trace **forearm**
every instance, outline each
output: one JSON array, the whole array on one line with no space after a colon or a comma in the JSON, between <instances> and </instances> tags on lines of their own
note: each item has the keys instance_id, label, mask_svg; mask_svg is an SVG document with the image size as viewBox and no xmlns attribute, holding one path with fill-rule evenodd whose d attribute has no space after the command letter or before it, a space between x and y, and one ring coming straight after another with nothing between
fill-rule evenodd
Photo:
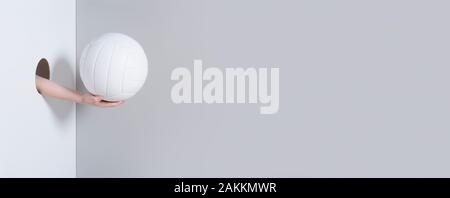
<instances>
[{"instance_id":1,"label":"forearm","mask_svg":"<svg viewBox=\"0 0 450 198\"><path fill-rule=\"evenodd\" d=\"M69 100L74 102L81 103L82 101L82 94L74 90L69 89L65 87L61 86L54 82L36 75L36 86L41 95L48 97L53 97L59 99L65 100Z\"/></svg>"}]
</instances>

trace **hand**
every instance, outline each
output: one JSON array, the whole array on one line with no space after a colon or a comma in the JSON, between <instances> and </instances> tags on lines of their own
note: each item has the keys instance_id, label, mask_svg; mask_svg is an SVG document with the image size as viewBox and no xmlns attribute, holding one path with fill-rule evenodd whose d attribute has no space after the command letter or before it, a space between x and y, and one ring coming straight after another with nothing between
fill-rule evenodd
<instances>
[{"instance_id":1,"label":"hand","mask_svg":"<svg viewBox=\"0 0 450 198\"><path fill-rule=\"evenodd\" d=\"M124 103L124 101L117 101L111 102L113 101L106 101L102 99L104 98L100 96L96 96L86 93L84 94L82 94L80 103L100 107L115 107L120 105Z\"/></svg>"}]
</instances>

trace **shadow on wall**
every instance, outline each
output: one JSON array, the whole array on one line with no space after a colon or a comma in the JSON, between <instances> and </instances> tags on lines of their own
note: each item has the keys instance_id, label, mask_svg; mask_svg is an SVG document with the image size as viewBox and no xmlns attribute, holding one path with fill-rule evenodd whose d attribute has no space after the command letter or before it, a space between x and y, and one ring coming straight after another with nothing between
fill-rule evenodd
<instances>
[{"instance_id":1,"label":"shadow on wall","mask_svg":"<svg viewBox=\"0 0 450 198\"><path fill-rule=\"evenodd\" d=\"M53 63L50 74L50 80L51 80L65 87L73 89L75 88L74 76L75 76L74 72L71 68L71 66L68 60L62 57L56 59ZM71 114L75 107L75 105L71 102L50 98L46 97L45 100L47 104L57 119L62 123L68 120L68 118Z\"/></svg>"}]
</instances>

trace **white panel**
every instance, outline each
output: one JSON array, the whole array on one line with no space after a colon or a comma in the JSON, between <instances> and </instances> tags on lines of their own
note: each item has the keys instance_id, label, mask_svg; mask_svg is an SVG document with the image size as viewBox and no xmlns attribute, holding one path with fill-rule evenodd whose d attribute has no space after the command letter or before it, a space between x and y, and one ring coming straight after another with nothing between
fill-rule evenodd
<instances>
[{"instance_id":1,"label":"white panel","mask_svg":"<svg viewBox=\"0 0 450 198\"><path fill-rule=\"evenodd\" d=\"M47 58L50 64L51 78L63 85L71 88L75 88L75 41L76 37L75 14L75 0L41 0L37 1L29 0L9 0L0 2L0 22L1 26L0 39L1 74L0 83L1 96L0 111L0 177L75 177L76 173L75 152L75 104L63 101L58 101L44 98L35 91L35 73L36 65L41 58Z\"/></svg>"}]
</instances>

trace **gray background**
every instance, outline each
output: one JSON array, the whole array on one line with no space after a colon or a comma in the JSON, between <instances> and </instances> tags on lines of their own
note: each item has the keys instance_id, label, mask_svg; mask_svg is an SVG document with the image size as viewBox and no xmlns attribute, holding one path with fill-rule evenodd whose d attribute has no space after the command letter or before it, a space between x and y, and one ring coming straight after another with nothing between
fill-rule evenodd
<instances>
[{"instance_id":1,"label":"gray background","mask_svg":"<svg viewBox=\"0 0 450 198\"><path fill-rule=\"evenodd\" d=\"M450 177L450 161L448 157L450 134L450 56L449 1L427 0L344 0L338 1L312 0L308 1L264 0L78 0L77 36L78 56L88 41L106 32L121 32L132 36L142 44L151 62L148 80L140 93L121 107L114 109L101 109L78 105L77 110L77 165L79 177ZM254 104L226 105L172 104L169 91L175 82L170 80L171 69L182 66L192 69L192 59L202 59L205 67L280 67L280 112L274 115L259 115L259 105ZM83 86L78 77L78 87L82 90Z\"/></svg>"}]
</instances>

